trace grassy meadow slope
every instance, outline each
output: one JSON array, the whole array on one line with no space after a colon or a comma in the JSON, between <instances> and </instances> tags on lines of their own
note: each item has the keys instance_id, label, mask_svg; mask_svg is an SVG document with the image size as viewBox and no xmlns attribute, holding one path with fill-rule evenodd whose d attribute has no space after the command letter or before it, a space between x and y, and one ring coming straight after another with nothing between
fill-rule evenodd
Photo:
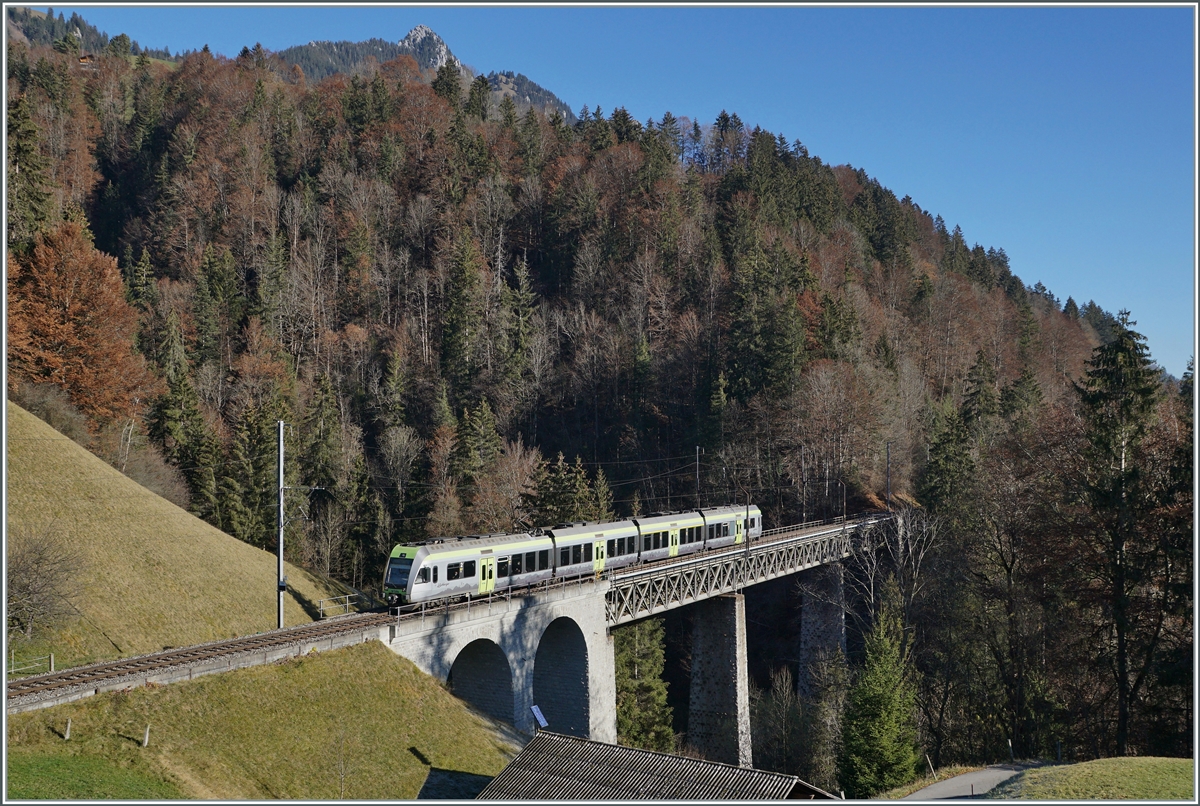
<instances>
[{"instance_id":1,"label":"grassy meadow slope","mask_svg":"<svg viewBox=\"0 0 1200 806\"><path fill-rule=\"evenodd\" d=\"M990 799L1051 800L1126 800L1157 801L1179 800L1195 802L1194 779L1194 760L1186 758L1127 757L1101 759L1076 764L1036 768L1024 772L988 793Z\"/></svg>"},{"instance_id":2,"label":"grassy meadow slope","mask_svg":"<svg viewBox=\"0 0 1200 806\"><path fill-rule=\"evenodd\" d=\"M79 555L75 603L78 615L32 644L16 643L17 657L54 653L57 667L64 668L93 660L132 655L274 629L277 621L276 556L232 538L135 483L10 400L7 407L7 529L54 529L62 532ZM340 594L296 566L284 566L292 592L285 599L285 623L291 625L311 621L312 608L319 599Z\"/></svg>"},{"instance_id":3,"label":"grassy meadow slope","mask_svg":"<svg viewBox=\"0 0 1200 806\"><path fill-rule=\"evenodd\" d=\"M383 799L394 800L421 797L473 797L519 750L495 724L475 714L432 679L376 641L336 650L168 685L112 692L47 709L13 715L8 718L8 798L23 798ZM147 724L150 728L149 747L141 747ZM71 720L70 741L63 741L67 719Z\"/></svg>"}]
</instances>

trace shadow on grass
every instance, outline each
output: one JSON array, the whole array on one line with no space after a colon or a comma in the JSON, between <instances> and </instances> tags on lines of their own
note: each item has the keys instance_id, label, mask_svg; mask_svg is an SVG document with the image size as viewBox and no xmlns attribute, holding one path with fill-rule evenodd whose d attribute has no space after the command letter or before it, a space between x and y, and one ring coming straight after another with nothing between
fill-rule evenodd
<instances>
[{"instance_id":1,"label":"shadow on grass","mask_svg":"<svg viewBox=\"0 0 1200 806\"><path fill-rule=\"evenodd\" d=\"M492 776L475 774L433 767L427 757L416 746L409 746L408 751L423 765L429 767L429 772L423 785L417 796L418 800L465 800L474 799L486 786L492 780Z\"/></svg>"},{"instance_id":2,"label":"shadow on grass","mask_svg":"<svg viewBox=\"0 0 1200 806\"><path fill-rule=\"evenodd\" d=\"M313 621L317 621L321 620L321 612L317 605L297 590L289 585L287 589L293 599Z\"/></svg>"},{"instance_id":3,"label":"shadow on grass","mask_svg":"<svg viewBox=\"0 0 1200 806\"><path fill-rule=\"evenodd\" d=\"M464 800L474 799L486 786L492 780L492 776L474 774L431 767L428 776L417 796L418 800L432 800L441 799Z\"/></svg>"}]
</instances>

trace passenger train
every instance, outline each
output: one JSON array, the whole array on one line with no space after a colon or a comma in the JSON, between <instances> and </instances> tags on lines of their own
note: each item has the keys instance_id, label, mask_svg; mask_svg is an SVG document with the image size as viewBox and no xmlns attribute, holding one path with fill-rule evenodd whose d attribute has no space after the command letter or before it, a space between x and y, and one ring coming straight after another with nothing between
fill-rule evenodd
<instances>
[{"instance_id":1,"label":"passenger train","mask_svg":"<svg viewBox=\"0 0 1200 806\"><path fill-rule=\"evenodd\" d=\"M383 578L383 595L390 607L403 607L431 601L481 595L539 584L552 579L600 575L603 571L738 544L762 535L762 517L757 505L712 508L652 515L613 522L570 523L525 533L435 539L418 544L397 545L390 554Z\"/></svg>"}]
</instances>

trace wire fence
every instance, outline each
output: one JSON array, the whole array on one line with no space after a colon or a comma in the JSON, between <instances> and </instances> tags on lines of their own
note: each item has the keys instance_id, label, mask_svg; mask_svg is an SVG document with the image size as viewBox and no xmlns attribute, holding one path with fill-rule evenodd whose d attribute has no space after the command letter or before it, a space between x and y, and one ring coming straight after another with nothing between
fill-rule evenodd
<instances>
[{"instance_id":1,"label":"wire fence","mask_svg":"<svg viewBox=\"0 0 1200 806\"><path fill-rule=\"evenodd\" d=\"M54 657L53 653L43 656L23 659L19 661L15 658L15 651L11 651L7 671L9 675L24 673L31 673L54 672Z\"/></svg>"}]
</instances>

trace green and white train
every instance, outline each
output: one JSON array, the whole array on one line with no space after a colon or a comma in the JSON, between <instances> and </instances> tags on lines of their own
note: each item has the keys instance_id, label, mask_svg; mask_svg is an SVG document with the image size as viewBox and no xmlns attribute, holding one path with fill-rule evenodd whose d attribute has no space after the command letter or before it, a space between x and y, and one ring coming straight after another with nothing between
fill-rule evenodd
<instances>
[{"instance_id":1,"label":"green and white train","mask_svg":"<svg viewBox=\"0 0 1200 806\"><path fill-rule=\"evenodd\" d=\"M470 536L437 539L418 544L398 545L391 552L383 578L383 595L390 607L403 607L432 601L482 595L530 586L553 579L600 575L604 570L660 560L742 543L762 535L762 515L757 505L712 508L654 515L619 521L563 524L531 533Z\"/></svg>"}]
</instances>

